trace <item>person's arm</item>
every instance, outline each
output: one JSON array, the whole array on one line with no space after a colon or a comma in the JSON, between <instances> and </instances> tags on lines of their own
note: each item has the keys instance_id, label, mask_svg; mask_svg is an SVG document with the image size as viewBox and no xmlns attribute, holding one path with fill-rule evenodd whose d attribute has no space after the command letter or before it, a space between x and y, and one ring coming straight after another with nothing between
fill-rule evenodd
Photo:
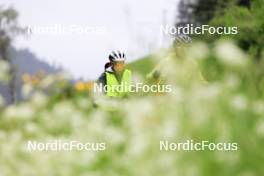
<instances>
[{"instance_id":1,"label":"person's arm","mask_svg":"<svg viewBox=\"0 0 264 176\"><path fill-rule=\"evenodd\" d=\"M105 72L103 73L102 73L98 79L97 83L99 84L103 84L101 85L104 86L106 85L106 76Z\"/></svg>"}]
</instances>

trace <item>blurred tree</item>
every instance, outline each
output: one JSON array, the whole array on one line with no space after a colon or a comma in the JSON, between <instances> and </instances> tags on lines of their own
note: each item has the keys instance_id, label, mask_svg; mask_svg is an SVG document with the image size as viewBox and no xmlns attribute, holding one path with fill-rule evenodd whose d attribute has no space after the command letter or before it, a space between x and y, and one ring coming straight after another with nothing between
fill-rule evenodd
<instances>
[{"instance_id":1,"label":"blurred tree","mask_svg":"<svg viewBox=\"0 0 264 176\"><path fill-rule=\"evenodd\" d=\"M249 8L234 5L227 8L224 14L215 16L211 21L210 24L214 26L234 26L238 27L238 35L227 36L235 40L236 40L240 47L251 55L258 60L260 60L262 52L264 48L264 23L263 19L264 11L264 7L263 0L253 0L250 5L245 1L240 1ZM226 37L224 36L210 36L213 40L220 37Z\"/></svg>"},{"instance_id":2,"label":"blurred tree","mask_svg":"<svg viewBox=\"0 0 264 176\"><path fill-rule=\"evenodd\" d=\"M19 27L19 26L17 22L18 13L12 7L6 8L2 6L0 6L0 59L2 59L8 62L10 66L9 81L9 85L11 100L14 103L16 100L16 96L15 73L15 68L9 63L13 62L11 61L10 52L11 47L14 37L20 34L24 33L24 32L23 28Z\"/></svg>"},{"instance_id":3,"label":"blurred tree","mask_svg":"<svg viewBox=\"0 0 264 176\"><path fill-rule=\"evenodd\" d=\"M217 26L238 27L238 35L212 35L194 36L200 39L210 42L221 37L227 37L236 40L240 47L251 55L258 60L262 57L262 53L264 44L264 23L263 19L264 11L264 5L263 0L198 0L189 0L187 1L181 0L179 4L179 21L175 24L178 26L182 26L191 23L195 25L209 24L212 26Z\"/></svg>"},{"instance_id":4,"label":"blurred tree","mask_svg":"<svg viewBox=\"0 0 264 176\"><path fill-rule=\"evenodd\" d=\"M183 26L189 23L194 23L192 16L193 12L193 8L194 9L196 4L196 0L182 0L179 2L178 9L179 15L178 17L179 21L177 22L177 26Z\"/></svg>"},{"instance_id":5,"label":"blurred tree","mask_svg":"<svg viewBox=\"0 0 264 176\"><path fill-rule=\"evenodd\" d=\"M229 6L233 5L237 5L246 7L250 8L250 0L181 0L178 6L179 11L179 15L178 17L179 21L177 21L176 25L180 26L191 23L196 25L207 24L208 24L210 20L214 18L216 14L223 14L225 9Z\"/></svg>"}]
</instances>

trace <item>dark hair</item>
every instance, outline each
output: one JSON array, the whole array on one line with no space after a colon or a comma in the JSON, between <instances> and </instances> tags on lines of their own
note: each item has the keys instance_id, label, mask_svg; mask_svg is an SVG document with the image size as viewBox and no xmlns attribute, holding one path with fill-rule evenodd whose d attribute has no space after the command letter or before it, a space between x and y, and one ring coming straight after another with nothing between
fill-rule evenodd
<instances>
[{"instance_id":1,"label":"dark hair","mask_svg":"<svg viewBox=\"0 0 264 176\"><path fill-rule=\"evenodd\" d=\"M110 62L114 61L114 57L111 55L109 55L108 60L109 58Z\"/></svg>"},{"instance_id":2,"label":"dark hair","mask_svg":"<svg viewBox=\"0 0 264 176\"><path fill-rule=\"evenodd\" d=\"M113 62L109 61L111 62L106 63L104 67L105 69L106 72L106 69L113 66Z\"/></svg>"}]
</instances>

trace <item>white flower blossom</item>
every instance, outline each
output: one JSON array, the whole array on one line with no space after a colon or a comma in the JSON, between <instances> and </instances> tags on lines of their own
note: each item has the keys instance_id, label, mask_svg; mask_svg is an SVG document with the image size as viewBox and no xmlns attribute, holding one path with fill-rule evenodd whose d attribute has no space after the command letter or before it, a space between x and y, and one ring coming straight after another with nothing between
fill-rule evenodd
<instances>
[{"instance_id":1,"label":"white flower blossom","mask_svg":"<svg viewBox=\"0 0 264 176\"><path fill-rule=\"evenodd\" d=\"M208 46L204 43L200 42L196 42L198 43L195 43L190 47L188 52L187 53L187 57L189 58L196 59L201 60L199 59L204 59L208 56L210 51L209 50Z\"/></svg>"},{"instance_id":2,"label":"white flower blossom","mask_svg":"<svg viewBox=\"0 0 264 176\"><path fill-rule=\"evenodd\" d=\"M246 109L248 103L246 97L242 95L237 95L235 96L234 96L230 103L231 103L231 105L235 108L239 110L245 110L245 107Z\"/></svg>"},{"instance_id":3,"label":"white flower blossom","mask_svg":"<svg viewBox=\"0 0 264 176\"><path fill-rule=\"evenodd\" d=\"M216 55L218 57L220 61L227 65L234 66L243 67L247 65L247 56L243 53L241 49L240 49L235 45L232 42L228 41L221 41L219 42L218 42L215 49Z\"/></svg>"},{"instance_id":4,"label":"white flower blossom","mask_svg":"<svg viewBox=\"0 0 264 176\"><path fill-rule=\"evenodd\" d=\"M33 92L33 88L32 85L27 83L28 84L24 84L22 87L22 94L24 98L25 98L29 97L32 92Z\"/></svg>"}]
</instances>

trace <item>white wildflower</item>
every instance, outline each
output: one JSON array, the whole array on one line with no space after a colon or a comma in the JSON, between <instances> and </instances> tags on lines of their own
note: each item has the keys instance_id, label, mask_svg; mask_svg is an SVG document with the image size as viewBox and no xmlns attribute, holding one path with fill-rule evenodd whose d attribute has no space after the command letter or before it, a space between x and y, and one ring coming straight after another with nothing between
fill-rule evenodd
<instances>
[{"instance_id":1,"label":"white wildflower","mask_svg":"<svg viewBox=\"0 0 264 176\"><path fill-rule=\"evenodd\" d=\"M246 97L242 95L238 95L234 97L233 98L230 103L232 104L230 105L237 109L240 110L244 110L247 106L248 103Z\"/></svg>"},{"instance_id":2,"label":"white wildflower","mask_svg":"<svg viewBox=\"0 0 264 176\"><path fill-rule=\"evenodd\" d=\"M237 76L233 75L231 75L227 77L225 81L226 86L229 88L233 88L237 87L240 83L240 81Z\"/></svg>"},{"instance_id":3,"label":"white wildflower","mask_svg":"<svg viewBox=\"0 0 264 176\"><path fill-rule=\"evenodd\" d=\"M38 107L42 107L43 106L47 103L48 99L47 99L46 95L42 94L44 93L39 92L35 92L32 97L31 102L32 102L34 106Z\"/></svg>"},{"instance_id":4,"label":"white wildflower","mask_svg":"<svg viewBox=\"0 0 264 176\"><path fill-rule=\"evenodd\" d=\"M170 139L176 138L175 137L175 136L177 133L177 129L179 128L179 124L175 121L177 121L176 117L175 119L171 119L167 118L170 120L164 121L164 122L162 130L159 131L162 133L163 138Z\"/></svg>"},{"instance_id":5,"label":"white wildflower","mask_svg":"<svg viewBox=\"0 0 264 176\"><path fill-rule=\"evenodd\" d=\"M227 64L225 65L233 66L244 67L247 63L247 58L246 56L236 45L229 41L222 41L218 42L215 49L216 55L222 63Z\"/></svg>"},{"instance_id":6,"label":"white wildflower","mask_svg":"<svg viewBox=\"0 0 264 176\"><path fill-rule=\"evenodd\" d=\"M91 100L86 98L79 98L77 102L78 107L81 107L79 108L86 110L84 109L89 109L92 105Z\"/></svg>"},{"instance_id":7,"label":"white wildflower","mask_svg":"<svg viewBox=\"0 0 264 176\"><path fill-rule=\"evenodd\" d=\"M17 115L16 107L13 105L9 106L8 105L7 110L6 108L4 112L5 118L10 118L18 116Z\"/></svg>"},{"instance_id":8,"label":"white wildflower","mask_svg":"<svg viewBox=\"0 0 264 176\"><path fill-rule=\"evenodd\" d=\"M208 46L205 43L199 42L192 44L191 47L190 47L188 52L187 55L188 58L197 59L199 60L202 59L206 58L209 54L209 50Z\"/></svg>"},{"instance_id":9,"label":"white wildflower","mask_svg":"<svg viewBox=\"0 0 264 176\"><path fill-rule=\"evenodd\" d=\"M73 104L72 106L71 102L65 101L63 102L61 102L55 105L53 109L52 114L54 117L54 118L58 117L57 118L67 119L70 118L74 113L75 115L75 110Z\"/></svg>"},{"instance_id":10,"label":"white wildflower","mask_svg":"<svg viewBox=\"0 0 264 176\"><path fill-rule=\"evenodd\" d=\"M132 82L135 83L143 83L143 79L144 80L142 76L138 73L133 73L133 78Z\"/></svg>"},{"instance_id":11,"label":"white wildflower","mask_svg":"<svg viewBox=\"0 0 264 176\"><path fill-rule=\"evenodd\" d=\"M45 89L46 88L47 88L52 85L52 84L55 80L53 76L51 75L50 75L46 77L40 82L40 87Z\"/></svg>"},{"instance_id":12,"label":"white wildflower","mask_svg":"<svg viewBox=\"0 0 264 176\"><path fill-rule=\"evenodd\" d=\"M128 151L128 155L129 154L133 156L139 156L147 149L147 145L148 141L145 140L144 135L143 135L139 133L138 134L134 134L132 139L131 139Z\"/></svg>"},{"instance_id":13,"label":"white wildflower","mask_svg":"<svg viewBox=\"0 0 264 176\"><path fill-rule=\"evenodd\" d=\"M22 104L18 106L12 105L7 107L7 108L4 112L4 117L8 119L12 118L19 119L30 119L34 116L34 112L35 113L33 108L28 104Z\"/></svg>"},{"instance_id":14,"label":"white wildflower","mask_svg":"<svg viewBox=\"0 0 264 176\"><path fill-rule=\"evenodd\" d=\"M184 97L184 94L182 88L178 86L174 85L173 84L172 92L169 94L167 94L168 98L167 97L168 101L170 99L171 101L175 101L179 102L183 101Z\"/></svg>"},{"instance_id":15,"label":"white wildflower","mask_svg":"<svg viewBox=\"0 0 264 176\"><path fill-rule=\"evenodd\" d=\"M24 84L22 87L22 94L24 98L28 98L26 97L30 96L31 92L32 94L33 88L31 84Z\"/></svg>"},{"instance_id":16,"label":"white wildflower","mask_svg":"<svg viewBox=\"0 0 264 176\"><path fill-rule=\"evenodd\" d=\"M33 107L29 104L22 104L24 105L20 105L16 107L17 115L17 117L24 119L31 119L34 115L35 112L34 111Z\"/></svg>"},{"instance_id":17,"label":"white wildflower","mask_svg":"<svg viewBox=\"0 0 264 176\"><path fill-rule=\"evenodd\" d=\"M124 132L116 128L112 128L111 126L111 128L107 128L105 129L106 133L106 136L110 144L116 145L120 144L124 142L126 138L124 135Z\"/></svg>"},{"instance_id":18,"label":"white wildflower","mask_svg":"<svg viewBox=\"0 0 264 176\"><path fill-rule=\"evenodd\" d=\"M219 96L221 92L221 85L216 83L214 83L207 86L207 87L203 89L203 93L202 97L205 99L210 99L215 98Z\"/></svg>"},{"instance_id":19,"label":"white wildflower","mask_svg":"<svg viewBox=\"0 0 264 176\"><path fill-rule=\"evenodd\" d=\"M27 123L25 127L26 132L32 134L36 134L36 132L38 129L37 125L33 123Z\"/></svg>"}]
</instances>

